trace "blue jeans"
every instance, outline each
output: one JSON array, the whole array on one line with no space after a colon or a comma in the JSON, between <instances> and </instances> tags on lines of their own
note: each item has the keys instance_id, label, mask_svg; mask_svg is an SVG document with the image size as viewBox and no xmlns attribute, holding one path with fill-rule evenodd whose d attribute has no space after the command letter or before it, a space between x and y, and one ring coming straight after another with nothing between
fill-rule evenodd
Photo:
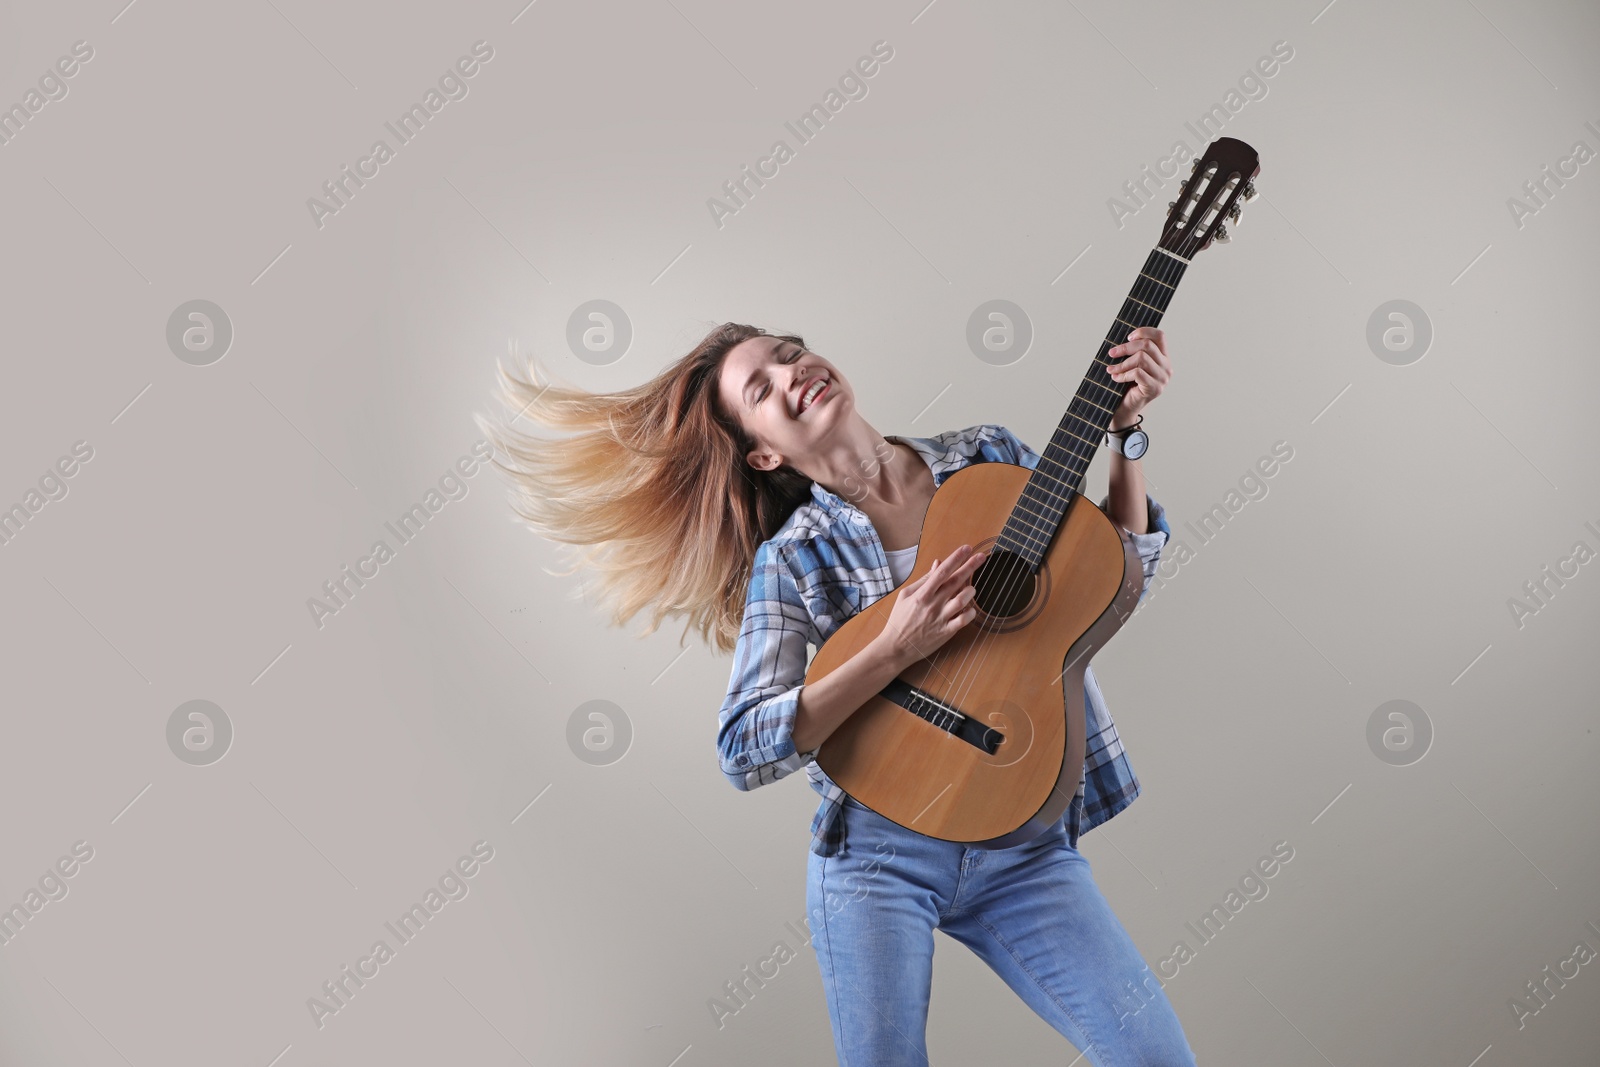
<instances>
[{"instance_id":1,"label":"blue jeans","mask_svg":"<svg viewBox=\"0 0 1600 1067\"><path fill-rule=\"evenodd\" d=\"M932 977L933 931L939 928L974 951L1040 1016L1078 1048L1093 1067L1174 1067L1196 1063L1170 1002L1094 882L1088 860L1068 843L1064 821L1028 843L1001 850L972 849L912 832L846 798L844 848L833 857L809 856L807 902L813 947L818 957L840 1067L881 1067L928 1064L925 1036Z\"/></svg>"}]
</instances>

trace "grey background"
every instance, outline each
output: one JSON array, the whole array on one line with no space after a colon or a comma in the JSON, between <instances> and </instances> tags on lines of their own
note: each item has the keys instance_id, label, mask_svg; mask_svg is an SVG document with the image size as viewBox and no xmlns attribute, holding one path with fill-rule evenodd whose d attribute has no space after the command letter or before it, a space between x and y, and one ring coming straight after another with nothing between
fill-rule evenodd
<instances>
[{"instance_id":1,"label":"grey background","mask_svg":"<svg viewBox=\"0 0 1600 1067\"><path fill-rule=\"evenodd\" d=\"M1594 1064L1600 976L1591 962L1520 1030L1507 1002L1600 926L1594 702L1600 564L1589 563L1519 629L1506 603L1581 540L1600 548L1591 307L1600 163L1590 163L1519 229L1506 202L1600 123L1594 7L1491 0L1200 5L894 3L757 6L715 2L376 4L0 3L0 101L10 106L78 39L95 55L0 153L6 382L0 413L0 500L10 508L80 439L95 455L0 553L6 751L0 901L9 906L79 840L95 854L0 953L0 1060L7 1064L593 1063L659 1065L832 1062L825 1001L809 948L719 1030L706 1004L800 920L813 793L799 779L740 795L717 772L713 735L731 661L662 632L609 629L552 547L512 524L498 475L481 473L320 630L305 605L472 447L500 355L536 352L563 380L600 391L639 383L723 319L797 331L854 378L876 428L919 435L995 420L1042 447L1158 229L1162 202L1116 227L1106 201L1177 140L1281 39L1295 54L1223 130L1258 147L1264 170L1237 241L1199 256L1167 319L1176 378L1149 411L1148 482L1193 552L1095 663L1145 795L1081 842L1098 882L1153 967L1277 840L1295 857L1166 987L1202 1063ZM938 1062L1069 1063L1076 1053L963 948L940 938L928 1040ZM320 230L304 204L480 38L495 58ZM720 229L705 204L880 39L895 55L827 128ZM495 857L320 1030L305 1004L480 839ZM996 367L966 349L967 316L993 298L1023 307L1035 337L1025 358ZM180 362L164 338L173 309L202 298L231 317L232 350L208 367ZM1435 335L1425 359L1393 367L1366 346L1368 316L1397 298L1424 308ZM624 357L599 367L566 348L568 315L594 298L624 308L635 336ZM168 717L197 698L222 707L234 732L225 758L197 767L168 749ZM1366 741L1374 709L1401 698L1424 709L1434 740L1420 762L1391 766ZM632 747L607 766L579 760L567 744L569 715L602 699L629 717ZM1210 544L1183 534L1281 440L1295 455Z\"/></svg>"}]
</instances>

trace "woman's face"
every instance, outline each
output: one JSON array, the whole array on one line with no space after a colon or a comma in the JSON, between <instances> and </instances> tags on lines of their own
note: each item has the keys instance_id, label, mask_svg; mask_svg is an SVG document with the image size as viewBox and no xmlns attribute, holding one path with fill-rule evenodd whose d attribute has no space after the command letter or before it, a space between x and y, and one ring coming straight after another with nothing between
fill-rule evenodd
<instances>
[{"instance_id":1,"label":"woman's face","mask_svg":"<svg viewBox=\"0 0 1600 1067\"><path fill-rule=\"evenodd\" d=\"M757 444L747 458L752 466L762 470L772 470L786 461L792 467L804 461L853 408L854 396L849 385L828 361L792 342L766 335L749 338L727 352L720 371L718 387L724 410L734 415Z\"/></svg>"}]
</instances>

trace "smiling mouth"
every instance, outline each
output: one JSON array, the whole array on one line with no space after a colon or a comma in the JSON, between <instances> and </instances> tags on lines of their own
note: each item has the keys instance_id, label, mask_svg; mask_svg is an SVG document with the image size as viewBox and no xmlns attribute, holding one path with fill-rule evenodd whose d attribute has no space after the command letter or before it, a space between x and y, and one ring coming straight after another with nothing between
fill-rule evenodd
<instances>
[{"instance_id":1,"label":"smiling mouth","mask_svg":"<svg viewBox=\"0 0 1600 1067\"><path fill-rule=\"evenodd\" d=\"M810 384L798 403L797 414L805 412L825 392L831 388L831 380L825 377L819 377Z\"/></svg>"}]
</instances>

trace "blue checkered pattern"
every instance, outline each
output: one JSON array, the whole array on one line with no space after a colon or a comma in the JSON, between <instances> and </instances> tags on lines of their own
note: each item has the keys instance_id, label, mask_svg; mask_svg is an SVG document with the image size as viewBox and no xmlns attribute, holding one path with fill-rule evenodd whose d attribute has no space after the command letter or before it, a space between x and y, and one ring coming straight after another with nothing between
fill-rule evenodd
<instances>
[{"instance_id":1,"label":"blue checkered pattern","mask_svg":"<svg viewBox=\"0 0 1600 1067\"><path fill-rule=\"evenodd\" d=\"M802 502L773 536L757 547L728 692L719 714L718 746L721 770L737 789L747 790L776 781L803 767L822 801L812 823L812 851L823 856L835 855L842 840L842 790L815 763L816 752L797 753L791 736L809 657L847 618L895 588L880 538L863 511L813 482L811 500ZM1087 732L1085 768L1077 794L1064 817L1070 842L1075 846L1079 835L1119 813L1140 794L1140 785L1129 763L1091 667L1085 669ZM976 462L1006 462L1034 468L1040 457L1003 426L987 424L925 438L893 437L916 450L929 465L937 486L954 471ZM1131 535L1142 561L1147 596L1161 552L1171 534L1163 507L1147 496L1150 532Z\"/></svg>"}]
</instances>

